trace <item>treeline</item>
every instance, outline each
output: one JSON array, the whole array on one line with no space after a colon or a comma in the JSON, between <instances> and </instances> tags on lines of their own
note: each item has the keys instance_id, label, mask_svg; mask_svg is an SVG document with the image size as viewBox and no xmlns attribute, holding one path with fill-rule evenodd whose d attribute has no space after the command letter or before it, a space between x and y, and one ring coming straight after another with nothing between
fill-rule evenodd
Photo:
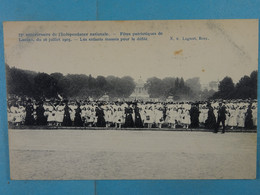
<instances>
[{"instance_id":1,"label":"treeline","mask_svg":"<svg viewBox=\"0 0 260 195\"><path fill-rule=\"evenodd\" d=\"M8 94L38 98L46 97L47 98L57 98L58 95L69 98L85 98L90 97L96 99L98 99L104 95L108 95L111 99L124 98L128 98L133 92L135 88L135 83L132 77L126 76L121 78L113 76L103 77L105 76L99 76L95 78L90 75L89 76L82 74L72 74L64 75L60 73L51 73L53 74L39 73L20 69L6 65L6 74ZM202 90L199 77L195 77L184 81L183 78L168 77L161 79L154 77L148 79L145 84L150 98L155 98L166 99L170 96L172 96L173 100L196 100L217 99L257 99L257 71L253 71L249 76L243 76L236 85L230 77L226 77L221 81L219 83L217 92L211 89L215 88L210 86L217 82L213 82L209 83L209 89Z\"/></svg>"},{"instance_id":2,"label":"treeline","mask_svg":"<svg viewBox=\"0 0 260 195\"><path fill-rule=\"evenodd\" d=\"M241 78L237 84L234 84L233 80L229 77L225 77L222 81L219 82L218 87L218 91L213 90L217 84L213 81L209 83L208 89L202 90L199 77L195 77L187 80L186 81L182 78L169 77L162 79L155 77L149 78L146 83L146 87L151 98L155 98L166 99L170 96L172 96L174 100L196 100L219 99L257 99L257 77L258 71L254 71L248 76L246 75Z\"/></svg>"},{"instance_id":3,"label":"treeline","mask_svg":"<svg viewBox=\"0 0 260 195\"><path fill-rule=\"evenodd\" d=\"M166 98L170 96L172 96L176 99L184 99L190 97L192 93L192 90L185 83L183 78L179 78L169 77L162 79L156 78L158 77L153 77L148 79L145 85L146 88L147 86L148 94L149 94L151 98Z\"/></svg>"},{"instance_id":4,"label":"treeline","mask_svg":"<svg viewBox=\"0 0 260 195\"><path fill-rule=\"evenodd\" d=\"M98 99L104 95L108 95L112 98L125 98L131 95L135 88L135 83L132 77L126 76L121 78L113 76L103 77L105 76L99 76L95 78L90 75L89 76L81 74L72 74L64 75L60 73L54 73L50 74L42 73L38 73L31 71L22 70L14 67L10 68L7 64L6 67L6 74L8 95L9 94L38 98L44 97L49 98L57 98L58 94L63 97L78 98L85 98L90 97Z\"/></svg>"},{"instance_id":5,"label":"treeline","mask_svg":"<svg viewBox=\"0 0 260 195\"><path fill-rule=\"evenodd\" d=\"M178 101L179 100L203 100L207 99L215 93L215 91L213 90L208 90L206 89L202 91L199 77L195 77L190 79L185 80L181 77L182 78L174 77L167 77L163 79L160 79L156 77L153 77L148 79L145 86L147 87L148 93L152 98L157 98L166 99L171 96L174 100Z\"/></svg>"},{"instance_id":6,"label":"treeline","mask_svg":"<svg viewBox=\"0 0 260 195\"><path fill-rule=\"evenodd\" d=\"M253 71L249 76L246 75L241 78L237 84L234 84L232 78L228 77L226 77L219 83L218 90L211 98L212 99L257 99L257 77L258 73L257 71Z\"/></svg>"}]
</instances>

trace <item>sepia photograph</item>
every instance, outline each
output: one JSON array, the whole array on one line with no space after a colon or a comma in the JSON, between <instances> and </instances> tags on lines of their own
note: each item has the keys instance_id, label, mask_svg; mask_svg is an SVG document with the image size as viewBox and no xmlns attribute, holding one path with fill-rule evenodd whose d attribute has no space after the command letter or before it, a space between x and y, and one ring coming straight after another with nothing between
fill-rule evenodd
<instances>
[{"instance_id":1,"label":"sepia photograph","mask_svg":"<svg viewBox=\"0 0 260 195\"><path fill-rule=\"evenodd\" d=\"M10 169L10 179L15 180L128 180L145 179L149 180L190 179L256 179L257 117L258 38L258 19L233 19L231 20L164 20L130 21L66 21L4 22L4 43L7 97L7 105Z\"/></svg>"}]
</instances>

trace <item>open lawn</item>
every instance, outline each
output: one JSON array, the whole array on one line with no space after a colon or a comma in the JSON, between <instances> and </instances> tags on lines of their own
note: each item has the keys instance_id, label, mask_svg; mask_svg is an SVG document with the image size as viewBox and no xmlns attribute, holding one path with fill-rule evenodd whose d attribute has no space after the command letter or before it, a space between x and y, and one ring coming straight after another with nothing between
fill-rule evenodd
<instances>
[{"instance_id":1,"label":"open lawn","mask_svg":"<svg viewBox=\"0 0 260 195\"><path fill-rule=\"evenodd\" d=\"M168 131L106 130L52 130L54 129L43 130L9 129L10 158L11 178L21 180L66 180L71 179L80 180L87 179L91 180L108 179L252 179L256 177L256 133L236 133L214 134L210 132Z\"/></svg>"}]
</instances>

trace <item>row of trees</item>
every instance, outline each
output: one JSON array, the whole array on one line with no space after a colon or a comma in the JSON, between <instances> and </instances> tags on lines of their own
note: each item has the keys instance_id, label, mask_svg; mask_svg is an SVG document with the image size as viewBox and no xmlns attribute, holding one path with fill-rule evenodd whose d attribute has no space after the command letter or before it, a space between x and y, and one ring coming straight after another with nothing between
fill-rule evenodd
<instances>
[{"instance_id":1,"label":"row of trees","mask_svg":"<svg viewBox=\"0 0 260 195\"><path fill-rule=\"evenodd\" d=\"M258 73L257 71L253 71L250 75L251 76L246 76L246 75L241 78L237 84L234 84L233 80L229 77L225 77L219 84L218 91L210 98L215 99L249 99L247 98L256 99L257 97L257 77Z\"/></svg>"},{"instance_id":2,"label":"row of trees","mask_svg":"<svg viewBox=\"0 0 260 195\"><path fill-rule=\"evenodd\" d=\"M145 85L145 86L148 90L148 94L149 94L151 98L162 98L164 99L170 96L174 96L172 97L177 100L180 99L190 99L190 98L195 96L197 91L200 91L201 86L200 85L199 78L188 79L185 83L183 78L168 77L163 79L160 79L156 77L153 77L148 79ZM191 87L194 86L194 88Z\"/></svg>"},{"instance_id":3,"label":"row of trees","mask_svg":"<svg viewBox=\"0 0 260 195\"><path fill-rule=\"evenodd\" d=\"M209 88L211 89L207 89L201 90L200 78L196 77L192 78L185 81L181 78L168 77L163 79L161 79L154 77L148 79L146 85L150 97L157 98L162 98L164 99L172 95L175 100L195 100L218 99L249 99L247 98L256 99L257 97L257 78L258 72L254 71L248 76L246 75L241 78L237 84L234 84L233 80L229 77L225 77L222 81L219 82L218 87L218 91L214 91L213 88L215 88L216 82L209 82Z\"/></svg>"},{"instance_id":4,"label":"row of trees","mask_svg":"<svg viewBox=\"0 0 260 195\"><path fill-rule=\"evenodd\" d=\"M65 76L60 73L51 73L53 74L39 73L18 69L14 67L10 68L7 64L6 66L7 88L9 94L20 95L24 95L35 98L44 97L48 98L57 97L59 93L62 97L69 97L84 98L88 97L99 98L106 94L113 98L125 98L131 95L135 88L135 82L131 77L127 76L121 78L112 76L105 77L101 76L95 78L90 75L89 76L81 74L69 74Z\"/></svg>"},{"instance_id":5,"label":"row of trees","mask_svg":"<svg viewBox=\"0 0 260 195\"><path fill-rule=\"evenodd\" d=\"M212 89L206 89L202 90L199 77L190 78L185 81L181 76L181 78L169 77L163 79L155 78L157 77L152 77L147 80L146 85L150 97L166 99L170 96L172 96L174 100L205 100L212 96L215 92L212 88L214 88L211 83L215 83L211 82L208 86Z\"/></svg>"},{"instance_id":6,"label":"row of trees","mask_svg":"<svg viewBox=\"0 0 260 195\"><path fill-rule=\"evenodd\" d=\"M82 98L91 97L97 99L106 94L113 98L127 98L132 94L135 88L135 83L132 77L126 76L121 78L113 76L103 77L105 76L99 76L95 78L90 75L89 76L82 74L72 74L64 75L60 73L51 73L53 74L39 73L18 69L14 67L11 68L6 64L6 72L8 93L21 96L25 95L31 97L37 98L42 97L50 98L55 97L59 94L64 97L77 98ZM209 98L216 99L245 99L250 98L254 99L257 98L257 71L253 71L250 76L245 76L241 78L239 82L235 85L230 77L225 77L219 84L217 93L216 91L206 89L202 91L201 88L200 79L197 77L185 80L182 78L168 77L161 79L154 77L148 79L145 85L151 98L160 98L165 99L171 95L176 100L205 100Z\"/></svg>"}]
</instances>

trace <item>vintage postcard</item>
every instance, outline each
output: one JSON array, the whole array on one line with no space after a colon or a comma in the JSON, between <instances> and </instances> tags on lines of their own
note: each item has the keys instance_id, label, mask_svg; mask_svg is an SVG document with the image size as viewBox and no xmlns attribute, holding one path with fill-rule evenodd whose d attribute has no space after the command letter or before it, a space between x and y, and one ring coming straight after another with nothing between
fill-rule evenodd
<instances>
[{"instance_id":1,"label":"vintage postcard","mask_svg":"<svg viewBox=\"0 0 260 195\"><path fill-rule=\"evenodd\" d=\"M96 180L121 179L256 179L257 111L258 43L258 20L252 19L242 20L177 20L155 21L88 21L4 22L4 44L7 91L7 104L10 162L10 174L12 180Z\"/></svg>"}]
</instances>

